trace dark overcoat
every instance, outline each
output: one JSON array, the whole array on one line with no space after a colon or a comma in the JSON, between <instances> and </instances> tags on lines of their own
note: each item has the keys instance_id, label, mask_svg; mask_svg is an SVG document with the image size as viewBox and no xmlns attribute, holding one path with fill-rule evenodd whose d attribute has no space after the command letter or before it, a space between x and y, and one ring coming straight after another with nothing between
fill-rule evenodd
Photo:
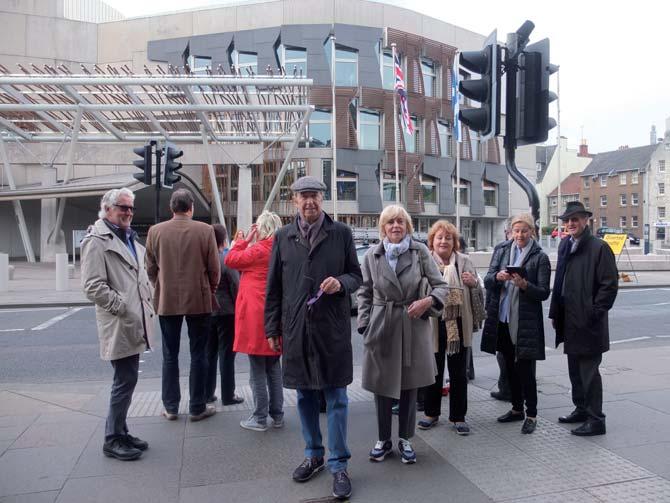
<instances>
[{"instance_id":1,"label":"dark overcoat","mask_svg":"<svg viewBox=\"0 0 670 503\"><path fill-rule=\"evenodd\" d=\"M550 296L550 284L551 268L549 259L537 242L533 240L530 248L520 265L526 269L528 285L527 290L519 290L519 301L518 326L516 350L516 359L545 360L545 353L544 332L542 302ZM498 331L499 308L502 292L505 283L496 279L497 273L509 266L511 249L514 241L510 240L498 248L493 256L484 282L487 294L486 306L487 316L482 334L481 350L492 354L496 354Z\"/></svg>"},{"instance_id":2,"label":"dark overcoat","mask_svg":"<svg viewBox=\"0 0 670 503\"><path fill-rule=\"evenodd\" d=\"M283 227L276 233L273 245L266 291L265 318L266 337L282 337L283 353L283 383L286 388L299 389L318 389L346 386L352 382L353 376L350 312L350 295L358 289L362 279L352 234L349 227L326 216L312 247L302 236L296 220ZM343 287L340 292L329 295L323 294L309 309L306 301L317 295L321 283L329 276L335 277Z\"/></svg>"},{"instance_id":3,"label":"dark overcoat","mask_svg":"<svg viewBox=\"0 0 670 503\"><path fill-rule=\"evenodd\" d=\"M618 290L618 272L614 255L609 245L604 241L593 236L587 226L579 241L575 253L570 253L572 243L570 238L563 239L559 245L557 270L551 302L549 318L553 319L556 326L556 346L563 342L565 354L586 355L600 354L609 350L608 312L614 304ZM563 287L557 285L559 274L564 270Z\"/></svg>"}]
</instances>

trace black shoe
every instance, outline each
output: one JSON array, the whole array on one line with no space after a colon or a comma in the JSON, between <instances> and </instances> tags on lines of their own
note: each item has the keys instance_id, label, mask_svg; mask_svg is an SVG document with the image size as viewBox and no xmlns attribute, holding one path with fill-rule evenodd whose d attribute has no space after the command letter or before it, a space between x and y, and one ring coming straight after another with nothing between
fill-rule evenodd
<instances>
[{"instance_id":1,"label":"black shoe","mask_svg":"<svg viewBox=\"0 0 670 503\"><path fill-rule=\"evenodd\" d=\"M497 418L497 421L501 423L506 423L518 421L523 421L525 416L523 412L516 413L511 410L503 415Z\"/></svg>"},{"instance_id":2,"label":"black shoe","mask_svg":"<svg viewBox=\"0 0 670 503\"><path fill-rule=\"evenodd\" d=\"M297 482L305 482L324 469L325 465L323 457L308 457L294 470L292 478Z\"/></svg>"},{"instance_id":3,"label":"black shoe","mask_svg":"<svg viewBox=\"0 0 670 503\"><path fill-rule=\"evenodd\" d=\"M424 403L422 400L421 402L417 401L416 408L417 411L423 412L424 410Z\"/></svg>"},{"instance_id":4,"label":"black shoe","mask_svg":"<svg viewBox=\"0 0 670 503\"><path fill-rule=\"evenodd\" d=\"M511 395L509 394L504 393L500 391L491 391L490 394L491 397L497 400L504 401L508 402L511 401Z\"/></svg>"},{"instance_id":5,"label":"black shoe","mask_svg":"<svg viewBox=\"0 0 670 503\"><path fill-rule=\"evenodd\" d=\"M589 418L582 425L575 429L571 430L571 434L579 436L591 436L602 435L606 434L606 424L604 419L599 419Z\"/></svg>"},{"instance_id":6,"label":"black shoe","mask_svg":"<svg viewBox=\"0 0 670 503\"><path fill-rule=\"evenodd\" d=\"M333 490L332 494L334 498L341 499L346 499L350 497L352 492L351 482L346 471L338 471L333 476Z\"/></svg>"},{"instance_id":7,"label":"black shoe","mask_svg":"<svg viewBox=\"0 0 670 503\"><path fill-rule=\"evenodd\" d=\"M534 420L530 418L526 418L522 426L521 432L524 434L532 434L535 430L537 425L537 421L536 419Z\"/></svg>"},{"instance_id":8,"label":"black shoe","mask_svg":"<svg viewBox=\"0 0 670 503\"><path fill-rule=\"evenodd\" d=\"M126 434L126 442L131 446L142 451L143 451L147 450L149 446L148 442L144 441L137 437L135 437L129 434Z\"/></svg>"},{"instance_id":9,"label":"black shoe","mask_svg":"<svg viewBox=\"0 0 670 503\"><path fill-rule=\"evenodd\" d=\"M569 414L565 416L560 416L557 420L561 423L582 423L588 420L588 415L584 412L576 409Z\"/></svg>"},{"instance_id":10,"label":"black shoe","mask_svg":"<svg viewBox=\"0 0 670 503\"><path fill-rule=\"evenodd\" d=\"M244 398L237 395L233 395L232 399L222 401L222 402L224 406L231 405L235 405L240 404L244 402Z\"/></svg>"},{"instance_id":11,"label":"black shoe","mask_svg":"<svg viewBox=\"0 0 670 503\"><path fill-rule=\"evenodd\" d=\"M103 444L103 452L105 456L115 458L120 460L127 461L138 459L142 455L142 451L130 445L124 437L117 437Z\"/></svg>"}]
</instances>

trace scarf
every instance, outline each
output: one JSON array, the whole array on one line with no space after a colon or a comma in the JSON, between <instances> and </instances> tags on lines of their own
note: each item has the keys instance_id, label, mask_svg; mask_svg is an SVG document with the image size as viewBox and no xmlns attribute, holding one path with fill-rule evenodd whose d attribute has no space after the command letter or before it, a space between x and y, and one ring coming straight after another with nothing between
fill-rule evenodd
<instances>
[{"instance_id":1,"label":"scarf","mask_svg":"<svg viewBox=\"0 0 670 503\"><path fill-rule=\"evenodd\" d=\"M311 224L303 219L301 215L298 215L297 224L298 222L298 227L304 239L307 240L311 247L313 245L315 240L323 224L325 217L323 210L315 222Z\"/></svg>"},{"instance_id":2,"label":"scarf","mask_svg":"<svg viewBox=\"0 0 670 503\"><path fill-rule=\"evenodd\" d=\"M458 353L461 345L457 321L457 319L461 317L463 304L463 285L456 266L456 253L452 252L449 258L448 264L444 263L439 255L433 252L433 257L437 264L448 286L457 288L449 288L444 304L442 319L445 323L447 335L447 355L452 355Z\"/></svg>"},{"instance_id":3,"label":"scarf","mask_svg":"<svg viewBox=\"0 0 670 503\"><path fill-rule=\"evenodd\" d=\"M383 241L383 245L385 250L385 256L392 270L395 272L399 256L408 251L411 240L411 236L407 235L398 243L392 243L385 237Z\"/></svg>"}]
</instances>

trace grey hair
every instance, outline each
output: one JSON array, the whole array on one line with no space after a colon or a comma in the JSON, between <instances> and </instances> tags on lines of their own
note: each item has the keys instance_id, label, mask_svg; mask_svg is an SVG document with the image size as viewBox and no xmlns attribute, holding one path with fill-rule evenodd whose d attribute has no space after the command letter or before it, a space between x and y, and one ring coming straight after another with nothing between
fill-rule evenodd
<instances>
[{"instance_id":1,"label":"grey hair","mask_svg":"<svg viewBox=\"0 0 670 503\"><path fill-rule=\"evenodd\" d=\"M275 213L268 211L263 211L258 217L256 221L258 232L258 240L262 240L272 236L283 225L279 216Z\"/></svg>"},{"instance_id":2,"label":"grey hair","mask_svg":"<svg viewBox=\"0 0 670 503\"><path fill-rule=\"evenodd\" d=\"M100 202L100 210L97 216L101 219L105 218L107 210L111 209L111 207L117 203L119 199L122 195L129 197L134 203L135 196L133 192L129 189L124 187L119 189L112 189L105 193L102 198Z\"/></svg>"}]
</instances>

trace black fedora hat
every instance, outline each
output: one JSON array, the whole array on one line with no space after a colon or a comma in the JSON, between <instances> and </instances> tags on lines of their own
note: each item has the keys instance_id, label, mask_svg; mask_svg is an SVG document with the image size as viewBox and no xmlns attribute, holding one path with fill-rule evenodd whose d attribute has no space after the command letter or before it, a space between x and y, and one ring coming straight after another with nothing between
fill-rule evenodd
<instances>
[{"instance_id":1,"label":"black fedora hat","mask_svg":"<svg viewBox=\"0 0 670 503\"><path fill-rule=\"evenodd\" d=\"M586 209L582 202L578 201L569 201L563 214L557 217L562 220L566 220L572 216L580 214L584 214L590 217L594 214Z\"/></svg>"}]
</instances>

